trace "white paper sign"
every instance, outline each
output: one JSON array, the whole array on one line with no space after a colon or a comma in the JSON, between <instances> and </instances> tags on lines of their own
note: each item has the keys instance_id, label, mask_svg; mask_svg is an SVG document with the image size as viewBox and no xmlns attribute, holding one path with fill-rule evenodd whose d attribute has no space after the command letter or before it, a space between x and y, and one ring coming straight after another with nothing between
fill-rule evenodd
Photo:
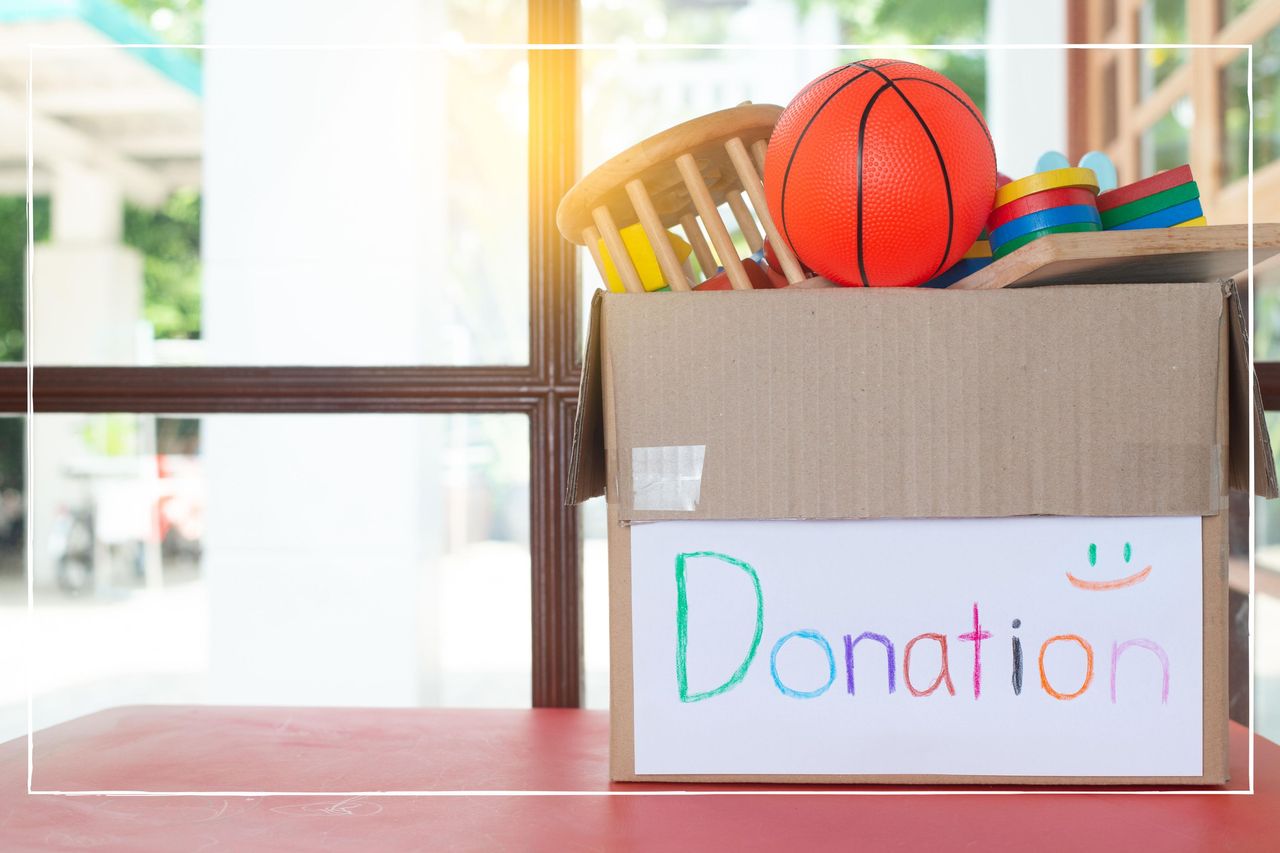
<instances>
[{"instance_id":1,"label":"white paper sign","mask_svg":"<svg viewBox=\"0 0 1280 853\"><path fill-rule=\"evenodd\" d=\"M1200 518L1035 518L1002 519L807 521L667 521L632 526L632 587L635 769L638 774L902 774L1198 776L1202 771L1202 623Z\"/></svg>"}]
</instances>

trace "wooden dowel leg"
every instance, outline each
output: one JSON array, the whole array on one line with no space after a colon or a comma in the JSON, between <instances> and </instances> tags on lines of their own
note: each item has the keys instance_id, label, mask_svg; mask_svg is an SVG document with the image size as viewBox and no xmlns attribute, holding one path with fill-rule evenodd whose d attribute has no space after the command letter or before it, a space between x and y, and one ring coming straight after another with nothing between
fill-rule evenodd
<instances>
[{"instance_id":1,"label":"wooden dowel leg","mask_svg":"<svg viewBox=\"0 0 1280 853\"><path fill-rule=\"evenodd\" d=\"M632 261L619 231L607 207L602 205L592 210L592 218L599 230L614 266L620 277L626 291L644 293L644 288L637 271Z\"/></svg>"},{"instance_id":2,"label":"wooden dowel leg","mask_svg":"<svg viewBox=\"0 0 1280 853\"><path fill-rule=\"evenodd\" d=\"M752 147L752 151L757 169L758 176L762 178L764 173L767 148L767 142L764 140L758 140Z\"/></svg>"},{"instance_id":3,"label":"wooden dowel leg","mask_svg":"<svg viewBox=\"0 0 1280 853\"><path fill-rule=\"evenodd\" d=\"M764 193L764 188L742 141L736 137L726 141L726 149L738 175L750 199L789 284L794 284L805 279L805 275L797 260L786 242L781 236L769 212Z\"/></svg>"},{"instance_id":4,"label":"wooden dowel leg","mask_svg":"<svg viewBox=\"0 0 1280 853\"><path fill-rule=\"evenodd\" d=\"M728 231L719 215L716 205L692 155L687 153L677 158L675 162L696 209L709 235L733 288L741 290L751 290L752 286Z\"/></svg>"},{"instance_id":5,"label":"wooden dowel leg","mask_svg":"<svg viewBox=\"0 0 1280 853\"><path fill-rule=\"evenodd\" d=\"M717 267L712 251L696 218L692 213L685 215L681 220L681 225L697 259L704 280L714 275Z\"/></svg>"},{"instance_id":6,"label":"wooden dowel leg","mask_svg":"<svg viewBox=\"0 0 1280 853\"><path fill-rule=\"evenodd\" d=\"M625 188L656 257L664 278L672 290L689 291L691 287L672 246L666 230L642 181L638 178L627 183Z\"/></svg>"},{"instance_id":7,"label":"wooden dowel leg","mask_svg":"<svg viewBox=\"0 0 1280 853\"><path fill-rule=\"evenodd\" d=\"M598 270L603 285L608 290L608 279L604 262L599 246L600 233L593 225L583 230L582 234L584 242Z\"/></svg>"},{"instance_id":8,"label":"wooden dowel leg","mask_svg":"<svg viewBox=\"0 0 1280 853\"><path fill-rule=\"evenodd\" d=\"M759 251L763 245L763 240L751 212L740 193L733 192L727 195L726 200L746 241L753 252Z\"/></svg>"}]
</instances>

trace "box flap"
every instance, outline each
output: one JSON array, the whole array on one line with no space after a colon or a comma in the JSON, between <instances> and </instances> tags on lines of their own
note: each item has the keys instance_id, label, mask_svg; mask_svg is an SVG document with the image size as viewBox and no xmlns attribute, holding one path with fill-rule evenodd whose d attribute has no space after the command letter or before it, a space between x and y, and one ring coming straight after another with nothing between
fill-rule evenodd
<instances>
[{"instance_id":1,"label":"box flap","mask_svg":"<svg viewBox=\"0 0 1280 853\"><path fill-rule=\"evenodd\" d=\"M623 521L682 518L984 517L1026 515L1212 515L1225 504L1218 416L1219 351L1225 320L1223 289L1215 283L1043 287L960 293L908 289L645 294L608 294L596 300L576 436L573 499L599 494L598 408L610 409L603 445L609 458L608 496Z\"/></svg>"},{"instance_id":2,"label":"box flap","mask_svg":"<svg viewBox=\"0 0 1280 853\"><path fill-rule=\"evenodd\" d=\"M581 371L579 392L570 451L568 479L565 500L567 506L605 494L605 464L603 430L603 415L600 360L600 319L602 290L594 293L590 309L588 337Z\"/></svg>"},{"instance_id":3,"label":"box flap","mask_svg":"<svg viewBox=\"0 0 1280 853\"><path fill-rule=\"evenodd\" d=\"M1270 498L1280 497L1280 490L1259 385L1250 363L1249 355L1251 351L1247 335L1247 327L1237 289L1232 281L1227 281L1224 285L1228 298L1231 340L1230 355L1230 413L1229 424L1230 468L1229 483L1231 488L1247 492L1250 488L1249 422L1253 422L1253 490L1259 497Z\"/></svg>"}]
</instances>

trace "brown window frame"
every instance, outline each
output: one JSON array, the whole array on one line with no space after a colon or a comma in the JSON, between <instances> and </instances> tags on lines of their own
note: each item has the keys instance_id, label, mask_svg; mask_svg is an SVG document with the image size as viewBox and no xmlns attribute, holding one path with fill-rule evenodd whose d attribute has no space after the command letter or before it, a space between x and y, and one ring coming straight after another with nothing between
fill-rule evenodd
<instances>
[{"instance_id":1,"label":"brown window frame","mask_svg":"<svg viewBox=\"0 0 1280 853\"><path fill-rule=\"evenodd\" d=\"M536 707L580 707L583 695L580 543L577 508L563 505L579 372L579 314L577 254L555 228L555 207L576 179L579 159L578 56L575 50L529 50L529 356L527 365L487 367L412 366L408 367L84 367L34 366L32 406L37 413L135 412L140 413L520 413L529 417L530 466L532 653L532 705ZM527 7L529 44L570 44L579 41L578 0L529 0ZM0 366L0 414L27 413L27 368L22 365Z\"/></svg>"}]
</instances>

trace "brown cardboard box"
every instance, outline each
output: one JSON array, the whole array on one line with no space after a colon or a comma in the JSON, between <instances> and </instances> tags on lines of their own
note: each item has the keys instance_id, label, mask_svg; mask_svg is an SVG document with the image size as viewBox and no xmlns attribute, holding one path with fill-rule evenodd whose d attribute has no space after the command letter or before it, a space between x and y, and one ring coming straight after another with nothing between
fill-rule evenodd
<instances>
[{"instance_id":1,"label":"brown cardboard box","mask_svg":"<svg viewBox=\"0 0 1280 853\"><path fill-rule=\"evenodd\" d=\"M1150 263L1173 283L1074 284L973 292L875 289L595 295L571 471L570 501L607 494L609 523L613 779L621 780L852 782L1162 783L1213 784L1227 779L1227 493L1249 484L1250 371L1236 289L1230 281L1179 281L1159 256ZM631 596L631 523L673 519L980 518L1037 515L1202 517L1203 611L1203 773L1196 777L876 775L636 775L634 764ZM697 499L653 502L644 497L656 481L670 489L681 473L678 457L642 459L634 448L705 446ZM1258 493L1277 494L1270 449L1259 406L1254 418ZM1106 263L1064 280L1106 282Z\"/></svg>"}]
</instances>

